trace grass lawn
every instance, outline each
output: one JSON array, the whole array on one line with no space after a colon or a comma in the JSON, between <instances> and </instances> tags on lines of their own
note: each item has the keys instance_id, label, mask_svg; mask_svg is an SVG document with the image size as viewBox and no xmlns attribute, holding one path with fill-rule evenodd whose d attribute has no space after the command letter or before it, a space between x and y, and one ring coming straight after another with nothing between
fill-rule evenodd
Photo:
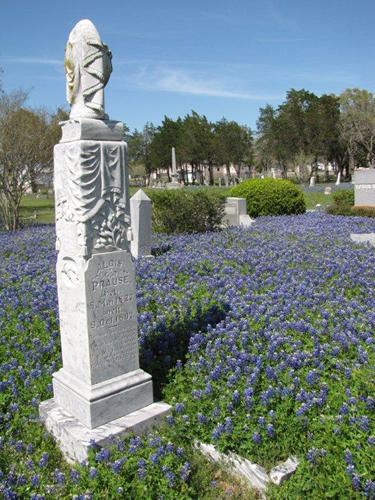
<instances>
[{"instance_id":1,"label":"grass lawn","mask_svg":"<svg viewBox=\"0 0 375 500\"><path fill-rule=\"evenodd\" d=\"M49 224L54 223L55 219L54 204L54 197L45 198L39 197L39 198L35 195L27 195L22 198L20 209L20 216L23 221L26 225L30 223ZM30 218L36 214L36 218Z\"/></svg>"},{"instance_id":2,"label":"grass lawn","mask_svg":"<svg viewBox=\"0 0 375 500\"><path fill-rule=\"evenodd\" d=\"M314 192L304 192L304 197L306 204L306 208L309 209L314 209L318 203L319 204L323 206L324 206L328 204L333 203L333 196L332 194L326 195L324 193Z\"/></svg>"}]
</instances>

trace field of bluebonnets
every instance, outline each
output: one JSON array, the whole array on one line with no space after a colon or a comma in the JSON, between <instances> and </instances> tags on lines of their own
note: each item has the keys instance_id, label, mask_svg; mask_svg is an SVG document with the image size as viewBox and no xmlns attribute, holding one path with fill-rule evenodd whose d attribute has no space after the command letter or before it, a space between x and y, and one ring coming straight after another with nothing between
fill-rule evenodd
<instances>
[{"instance_id":1,"label":"field of bluebonnets","mask_svg":"<svg viewBox=\"0 0 375 500\"><path fill-rule=\"evenodd\" d=\"M232 450L269 469L292 454L299 456L300 464L294 475L280 487L272 486L266 496L273 499L375 498L374 409L375 249L367 245L356 245L350 241L349 232L375 232L375 221L371 219L316 214L258 218L254 228L232 228L215 233L156 237L154 243L155 259L140 259L137 265L141 359L143 368L153 374L156 392L173 406L173 412L159 432L149 436L119 440L106 450L93 449L88 462L72 467L62 461L58 450L38 419L38 403L51 396L51 375L61 364L60 356L55 277L54 230L52 226L25 229L13 234L0 233L1 434L0 447L0 490L4 498L204 498L195 481L197 468L190 460L192 443L196 440L214 444L222 451ZM221 498L221 478L211 483L212 498Z\"/></svg>"}]
</instances>

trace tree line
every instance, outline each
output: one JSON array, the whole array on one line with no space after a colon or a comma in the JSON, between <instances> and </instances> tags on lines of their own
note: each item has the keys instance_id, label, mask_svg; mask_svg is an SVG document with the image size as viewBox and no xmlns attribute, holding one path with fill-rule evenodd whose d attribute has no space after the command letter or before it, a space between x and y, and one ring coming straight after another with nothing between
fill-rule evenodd
<instances>
[{"instance_id":1,"label":"tree line","mask_svg":"<svg viewBox=\"0 0 375 500\"><path fill-rule=\"evenodd\" d=\"M318 96L306 90L290 89L283 103L276 107L268 105L260 109L256 130L252 131L249 127L223 118L216 122L211 122L204 116L192 111L183 118L172 119L166 116L159 127L147 122L142 131L135 130L132 134L125 125L125 139L128 143L130 165L134 172L140 167L147 179L154 172L166 172L170 177L171 169L171 148L176 147L178 167L186 183L188 168L194 178L204 178L196 175L206 167L208 174L208 184L214 184L214 168L224 166L229 177L230 165L235 168L237 177L241 177L241 169L246 165L261 173L277 167L285 178L288 171L294 171L298 179L305 181L317 172L318 163L325 164L328 177L328 163L349 180L354 166L375 167L375 96L367 90L348 89L339 96L331 95ZM51 113L43 109L33 109L27 106L27 92L20 90L8 94L3 91L0 79L0 216L5 228L11 230L19 227L19 208L22 197L29 188L36 193L40 173L52 174L53 164L53 147L59 140L61 134L59 122L68 119L68 112L60 107Z\"/></svg>"},{"instance_id":2,"label":"tree line","mask_svg":"<svg viewBox=\"0 0 375 500\"><path fill-rule=\"evenodd\" d=\"M225 166L228 174L231 164L235 167L239 178L243 165L251 165L253 161L253 133L248 127L223 118L215 123L209 121L205 116L200 116L197 112L193 111L182 119L174 120L165 116L160 126L156 127L151 123L147 123L142 131L135 130L133 134L126 138L128 143L130 164L134 166L141 164L145 169L145 174L149 178L152 172L166 172L169 178L171 170L171 149L175 146L178 166L183 178L187 183L187 169L190 168L193 179L207 166L209 177L209 184L213 185L214 179L213 170L215 166Z\"/></svg>"},{"instance_id":3,"label":"tree line","mask_svg":"<svg viewBox=\"0 0 375 500\"><path fill-rule=\"evenodd\" d=\"M214 123L194 111L182 118L175 120L165 116L161 125L157 127L151 123L147 123L142 130L127 135L130 163L133 168L142 164L147 178L154 172L166 171L169 178L171 166L171 148L175 146L180 171L186 174L187 165L191 168L193 177L205 167L209 169L209 184L213 184L213 167L225 165L228 176L230 164L234 167L239 178L242 166L251 166L261 173L277 167L285 179L288 171L293 171L299 181L305 181L310 177L316 175L319 163L325 165L325 174L328 181L328 164L333 165L334 169L349 180L355 166L375 167L375 96L366 90L348 89L339 96L325 94L319 97L310 91L290 89L287 93L285 101L277 107L268 105L260 109L255 133L245 125L240 125L234 121L229 121L224 118Z\"/></svg>"}]
</instances>

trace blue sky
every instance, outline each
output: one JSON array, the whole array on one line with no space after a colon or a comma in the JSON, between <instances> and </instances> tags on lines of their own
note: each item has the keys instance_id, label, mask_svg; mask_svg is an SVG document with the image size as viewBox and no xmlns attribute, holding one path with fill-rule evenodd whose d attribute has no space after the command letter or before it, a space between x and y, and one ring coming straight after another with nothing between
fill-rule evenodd
<instances>
[{"instance_id":1,"label":"blue sky","mask_svg":"<svg viewBox=\"0 0 375 500\"><path fill-rule=\"evenodd\" d=\"M193 109L214 122L222 117L255 128L260 107L270 104L276 106L283 101L287 90L304 88L317 94L341 92L347 88L358 87L375 92L375 39L374 32L375 0L200 0L181 1L157 0L113 0L109 1L85 0L18 0L2 0L0 28L0 66L5 70L1 76L4 89L8 92L20 87L30 91L28 104L35 107L44 106L51 110L65 104L65 77L63 67L64 48L70 31L79 19L88 18L94 22L103 40L112 50L114 69L106 89L106 110L110 118L124 121L131 129L141 129L147 120L159 125L165 114L173 119L187 114Z\"/></svg>"}]
</instances>

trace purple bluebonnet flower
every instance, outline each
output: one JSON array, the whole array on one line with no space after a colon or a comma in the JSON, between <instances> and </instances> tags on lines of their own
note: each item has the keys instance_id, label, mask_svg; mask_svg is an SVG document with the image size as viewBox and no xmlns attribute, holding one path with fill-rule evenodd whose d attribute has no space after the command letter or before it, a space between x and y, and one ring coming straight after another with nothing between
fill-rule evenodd
<instances>
[{"instance_id":1,"label":"purple bluebonnet flower","mask_svg":"<svg viewBox=\"0 0 375 500\"><path fill-rule=\"evenodd\" d=\"M43 468L44 467L48 464L49 458L49 454L45 452L46 453L43 453L38 463L39 467Z\"/></svg>"},{"instance_id":2,"label":"purple bluebonnet flower","mask_svg":"<svg viewBox=\"0 0 375 500\"><path fill-rule=\"evenodd\" d=\"M94 467L90 467L90 471L89 472L90 478L94 479L95 478L97 477L98 473L97 469Z\"/></svg>"},{"instance_id":3,"label":"purple bluebonnet flower","mask_svg":"<svg viewBox=\"0 0 375 500\"><path fill-rule=\"evenodd\" d=\"M64 484L65 482L65 474L59 470L57 469L55 469L54 473L57 484Z\"/></svg>"},{"instance_id":4,"label":"purple bluebonnet flower","mask_svg":"<svg viewBox=\"0 0 375 500\"><path fill-rule=\"evenodd\" d=\"M262 443L260 442L262 441L261 436L258 432L254 432L252 435L252 439L254 443L258 444Z\"/></svg>"},{"instance_id":5,"label":"purple bluebonnet flower","mask_svg":"<svg viewBox=\"0 0 375 500\"><path fill-rule=\"evenodd\" d=\"M175 411L178 413L182 413L184 411L185 407L184 403L176 403L174 407Z\"/></svg>"},{"instance_id":6,"label":"purple bluebonnet flower","mask_svg":"<svg viewBox=\"0 0 375 500\"><path fill-rule=\"evenodd\" d=\"M188 479L191 471L191 468L189 462L185 461L183 465L180 470L180 477L185 483Z\"/></svg>"},{"instance_id":7,"label":"purple bluebonnet flower","mask_svg":"<svg viewBox=\"0 0 375 500\"><path fill-rule=\"evenodd\" d=\"M271 424L267 424L267 428L266 429L268 436L273 437L275 434L274 428L273 424L269 423Z\"/></svg>"},{"instance_id":8,"label":"purple bluebonnet flower","mask_svg":"<svg viewBox=\"0 0 375 500\"><path fill-rule=\"evenodd\" d=\"M38 474L34 474L31 476L30 483L34 486L38 486L39 484L39 476Z\"/></svg>"}]
</instances>

